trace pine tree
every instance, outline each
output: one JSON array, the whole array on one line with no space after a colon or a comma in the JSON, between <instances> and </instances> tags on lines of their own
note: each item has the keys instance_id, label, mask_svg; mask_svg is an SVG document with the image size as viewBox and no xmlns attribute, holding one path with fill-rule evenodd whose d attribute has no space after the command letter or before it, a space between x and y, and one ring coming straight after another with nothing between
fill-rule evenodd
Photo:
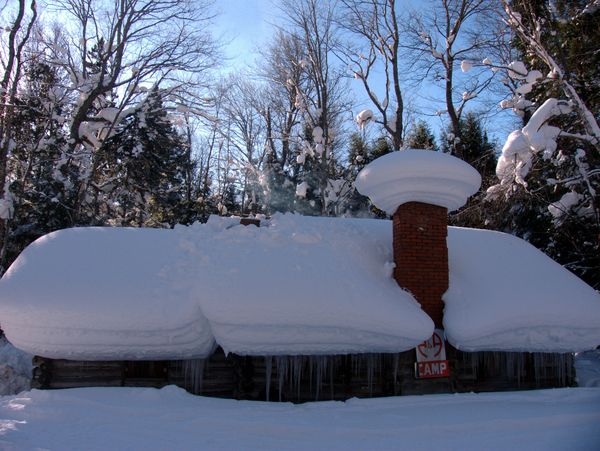
<instances>
[{"instance_id":1,"label":"pine tree","mask_svg":"<svg viewBox=\"0 0 600 451\"><path fill-rule=\"evenodd\" d=\"M110 220L121 225L154 226L172 226L186 216L185 205L185 175L191 162L184 141L174 128L168 118L166 110L163 105L162 94L158 88L154 88L133 114L122 121L120 130L106 142L102 149L105 157L105 169L102 180L97 184L102 192L107 193Z\"/></svg>"},{"instance_id":2,"label":"pine tree","mask_svg":"<svg viewBox=\"0 0 600 451\"><path fill-rule=\"evenodd\" d=\"M349 184L353 185L357 175L371 160L370 153L370 147L362 135L358 133L353 133L350 138L348 156L348 168L346 176ZM368 197L362 195L353 187L345 202L345 213L354 216L359 216L368 215L370 204Z\"/></svg>"},{"instance_id":3,"label":"pine tree","mask_svg":"<svg viewBox=\"0 0 600 451\"><path fill-rule=\"evenodd\" d=\"M438 150L437 144L435 142L435 138L427 123L423 121L418 121L408 134L405 140L406 147L416 149Z\"/></svg>"},{"instance_id":4,"label":"pine tree","mask_svg":"<svg viewBox=\"0 0 600 451\"><path fill-rule=\"evenodd\" d=\"M350 137L348 156L348 163L351 173L355 177L371 160L369 145L361 134L357 133L353 133Z\"/></svg>"},{"instance_id":5,"label":"pine tree","mask_svg":"<svg viewBox=\"0 0 600 451\"><path fill-rule=\"evenodd\" d=\"M495 170L496 166L495 145L489 141L486 130L482 127L481 122L477 115L469 111L462 120L460 120L459 124L461 132L462 154L465 161L477 169L482 177L482 187L486 190L491 184L496 182L496 177ZM450 130L442 132L442 151L449 153L453 149L452 138L452 132Z\"/></svg>"},{"instance_id":6,"label":"pine tree","mask_svg":"<svg viewBox=\"0 0 600 451\"><path fill-rule=\"evenodd\" d=\"M279 161L275 157L273 152L268 152L266 162L263 171L266 183L265 196L265 202L268 213L283 212L281 213L293 211L293 206L295 198L295 184L289 175L284 169Z\"/></svg>"},{"instance_id":7,"label":"pine tree","mask_svg":"<svg viewBox=\"0 0 600 451\"><path fill-rule=\"evenodd\" d=\"M57 70L45 63L33 62L26 66L24 83L18 99L16 99L15 144L9 159L9 168L12 180L9 189L14 201L14 213L8 223L7 245L4 267L28 244L44 234L70 225L72 212L68 207L74 194L72 180L68 178L69 163L61 161L62 152L66 145L66 133L64 126L65 109L61 97L60 78Z\"/></svg>"},{"instance_id":8,"label":"pine tree","mask_svg":"<svg viewBox=\"0 0 600 451\"><path fill-rule=\"evenodd\" d=\"M484 203L487 188L497 181L495 170L496 166L495 145L490 142L478 116L469 111L459 122L461 141L461 154L466 162L475 168L481 174L482 182L479 192L470 198L465 206L456 212L451 213L449 221L452 225L467 227L487 228L489 224L489 215L494 213L493 210L488 210L488 205ZM443 130L441 134L443 152L450 152L455 148L451 138L453 134L450 127L447 132Z\"/></svg>"},{"instance_id":9,"label":"pine tree","mask_svg":"<svg viewBox=\"0 0 600 451\"><path fill-rule=\"evenodd\" d=\"M225 189L221 203L220 210L221 215L240 215L240 205L238 201L238 191L234 183L228 183Z\"/></svg>"},{"instance_id":10,"label":"pine tree","mask_svg":"<svg viewBox=\"0 0 600 451\"><path fill-rule=\"evenodd\" d=\"M384 137L380 137L375 140L371 147L370 156L371 161L393 151L394 150L390 142Z\"/></svg>"}]
</instances>

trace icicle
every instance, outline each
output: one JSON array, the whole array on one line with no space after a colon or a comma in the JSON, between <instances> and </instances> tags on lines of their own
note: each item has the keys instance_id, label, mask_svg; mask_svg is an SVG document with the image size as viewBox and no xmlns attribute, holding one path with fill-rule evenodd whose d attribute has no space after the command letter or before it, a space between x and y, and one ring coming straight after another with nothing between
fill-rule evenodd
<instances>
[{"instance_id":1,"label":"icicle","mask_svg":"<svg viewBox=\"0 0 600 451\"><path fill-rule=\"evenodd\" d=\"M318 400L320 396L322 390L323 382L323 375L326 374L327 368L328 360L327 356L315 356L316 366L315 382L316 388L316 394L315 399Z\"/></svg>"},{"instance_id":2,"label":"icicle","mask_svg":"<svg viewBox=\"0 0 600 451\"><path fill-rule=\"evenodd\" d=\"M265 382L266 388L265 386L266 396L266 401L270 401L270 387L271 383L272 365L272 357L270 356L265 356Z\"/></svg>"},{"instance_id":3,"label":"icicle","mask_svg":"<svg viewBox=\"0 0 600 451\"><path fill-rule=\"evenodd\" d=\"M292 360L292 388L296 392L298 402L300 399L300 394L301 378L303 366L303 362L304 358L301 356L294 356Z\"/></svg>"},{"instance_id":4,"label":"icicle","mask_svg":"<svg viewBox=\"0 0 600 451\"><path fill-rule=\"evenodd\" d=\"M356 355L351 355L350 357L351 363L351 367L352 379L357 378L359 370L359 360Z\"/></svg>"},{"instance_id":5,"label":"icicle","mask_svg":"<svg viewBox=\"0 0 600 451\"><path fill-rule=\"evenodd\" d=\"M334 367L337 359L335 358L334 357L334 361L330 363L329 368L330 388L330 399L333 400L334 398Z\"/></svg>"},{"instance_id":6,"label":"icicle","mask_svg":"<svg viewBox=\"0 0 600 451\"><path fill-rule=\"evenodd\" d=\"M284 383L285 383L288 376L289 360L289 356L276 356L276 362L278 381L278 393L279 401L282 402L282 395Z\"/></svg>"},{"instance_id":7,"label":"icicle","mask_svg":"<svg viewBox=\"0 0 600 451\"><path fill-rule=\"evenodd\" d=\"M532 353L533 362L534 370L534 376L536 387L540 387L540 382L542 378L543 365L543 361L540 353Z\"/></svg>"},{"instance_id":8,"label":"icicle","mask_svg":"<svg viewBox=\"0 0 600 451\"><path fill-rule=\"evenodd\" d=\"M399 368L400 354L393 354L393 377L394 391L394 395L398 394L398 374Z\"/></svg>"},{"instance_id":9,"label":"icicle","mask_svg":"<svg viewBox=\"0 0 600 451\"><path fill-rule=\"evenodd\" d=\"M372 397L373 388L374 366L373 354L368 354L367 357L367 383L370 397L371 395Z\"/></svg>"},{"instance_id":10,"label":"icicle","mask_svg":"<svg viewBox=\"0 0 600 451\"><path fill-rule=\"evenodd\" d=\"M526 361L525 354L521 353L517 353L517 382L519 387L520 387L523 379L526 375Z\"/></svg>"},{"instance_id":11,"label":"icicle","mask_svg":"<svg viewBox=\"0 0 600 451\"><path fill-rule=\"evenodd\" d=\"M473 376L475 380L477 380L479 376L479 365L480 353L476 352L472 352L474 353L464 353L462 354L464 359L468 359L468 364L470 365L471 369L473 372Z\"/></svg>"},{"instance_id":12,"label":"icicle","mask_svg":"<svg viewBox=\"0 0 600 451\"><path fill-rule=\"evenodd\" d=\"M182 361L183 368L184 382L184 386L190 391L195 394L199 394L202 390L203 380L205 368L205 359L190 359Z\"/></svg>"},{"instance_id":13,"label":"icicle","mask_svg":"<svg viewBox=\"0 0 600 451\"><path fill-rule=\"evenodd\" d=\"M309 393L312 393L313 381L313 377L314 361L312 356L309 356L308 363L309 361L308 375L309 373Z\"/></svg>"}]
</instances>

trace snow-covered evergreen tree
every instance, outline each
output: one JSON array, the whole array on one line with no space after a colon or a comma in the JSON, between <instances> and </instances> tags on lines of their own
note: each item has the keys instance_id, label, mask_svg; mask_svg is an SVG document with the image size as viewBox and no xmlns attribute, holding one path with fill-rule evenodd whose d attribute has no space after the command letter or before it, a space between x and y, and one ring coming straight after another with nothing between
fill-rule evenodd
<instances>
[{"instance_id":1,"label":"snow-covered evergreen tree","mask_svg":"<svg viewBox=\"0 0 600 451\"><path fill-rule=\"evenodd\" d=\"M44 62L31 62L26 67L21 91L15 101L15 110L13 139L15 144L9 156L7 167L9 174L8 192L12 200L11 213L7 219L7 245L5 258L8 263L30 242L47 233L70 225L71 212L68 207L74 195L72 179L69 175L69 170L74 170L68 163L61 161L61 155L67 140L64 124L65 107L64 102L64 91L61 87L60 72Z\"/></svg>"},{"instance_id":2,"label":"snow-covered evergreen tree","mask_svg":"<svg viewBox=\"0 0 600 451\"><path fill-rule=\"evenodd\" d=\"M600 44L600 31L597 25L600 15L598 8L589 7L585 1L516 1L504 1L507 22L515 32L514 46L521 51L522 61L512 61L506 68L508 85L513 87L513 97L502 102L502 107L511 108L523 118L523 127L512 132L504 145L497 169L500 182L488 190L488 197L498 203L495 208L499 213L494 219L496 226L525 237L596 287L600 287L600 168L600 129L597 119L600 109L599 85L600 81L600 56L597 50Z\"/></svg>"},{"instance_id":3,"label":"snow-covered evergreen tree","mask_svg":"<svg viewBox=\"0 0 600 451\"><path fill-rule=\"evenodd\" d=\"M134 113L123 120L117 133L107 141L102 148L105 160L102 164L102 177L95 182L95 186L102 192L107 194L108 210L108 221L121 225L154 226L175 225L184 214L183 210L185 195L184 176L187 165L191 165L183 139L171 124L162 100L162 92L155 87Z\"/></svg>"}]
</instances>

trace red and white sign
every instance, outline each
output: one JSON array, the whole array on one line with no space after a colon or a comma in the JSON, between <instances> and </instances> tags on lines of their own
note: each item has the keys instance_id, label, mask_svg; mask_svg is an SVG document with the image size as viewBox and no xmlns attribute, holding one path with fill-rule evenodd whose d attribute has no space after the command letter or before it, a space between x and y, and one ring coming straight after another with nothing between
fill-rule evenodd
<instances>
[{"instance_id":1,"label":"red and white sign","mask_svg":"<svg viewBox=\"0 0 600 451\"><path fill-rule=\"evenodd\" d=\"M443 360L442 361L420 362L416 363L416 378L434 378L449 377L450 374L448 360Z\"/></svg>"},{"instance_id":2,"label":"red and white sign","mask_svg":"<svg viewBox=\"0 0 600 451\"><path fill-rule=\"evenodd\" d=\"M435 329L434 333L431 338L416 347L417 362L415 368L416 378L429 378L448 377L450 374L448 361L446 360L445 345L445 339L443 330L439 329Z\"/></svg>"}]
</instances>

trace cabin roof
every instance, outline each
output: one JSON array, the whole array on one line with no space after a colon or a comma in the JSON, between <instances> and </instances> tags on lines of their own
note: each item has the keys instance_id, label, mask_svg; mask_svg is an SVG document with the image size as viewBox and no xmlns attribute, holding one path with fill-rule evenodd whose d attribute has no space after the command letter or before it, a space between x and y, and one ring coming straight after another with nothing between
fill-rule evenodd
<instances>
[{"instance_id":1,"label":"cabin roof","mask_svg":"<svg viewBox=\"0 0 600 451\"><path fill-rule=\"evenodd\" d=\"M410 294L399 287L392 277L392 221L367 219L321 218L278 214L258 227L239 225L239 219L211 217L209 222L170 230L118 228L74 228L51 233L28 246L0 281L0 325L14 346L45 357L90 360L205 358L219 344L227 352L250 355L338 354L372 352L400 352L412 348L432 335L433 323ZM503 233L450 227L448 233L450 287L445 296L444 328L450 344L469 351L484 350L570 352L593 348L600 343L600 297L596 291L526 242Z\"/></svg>"}]
</instances>

